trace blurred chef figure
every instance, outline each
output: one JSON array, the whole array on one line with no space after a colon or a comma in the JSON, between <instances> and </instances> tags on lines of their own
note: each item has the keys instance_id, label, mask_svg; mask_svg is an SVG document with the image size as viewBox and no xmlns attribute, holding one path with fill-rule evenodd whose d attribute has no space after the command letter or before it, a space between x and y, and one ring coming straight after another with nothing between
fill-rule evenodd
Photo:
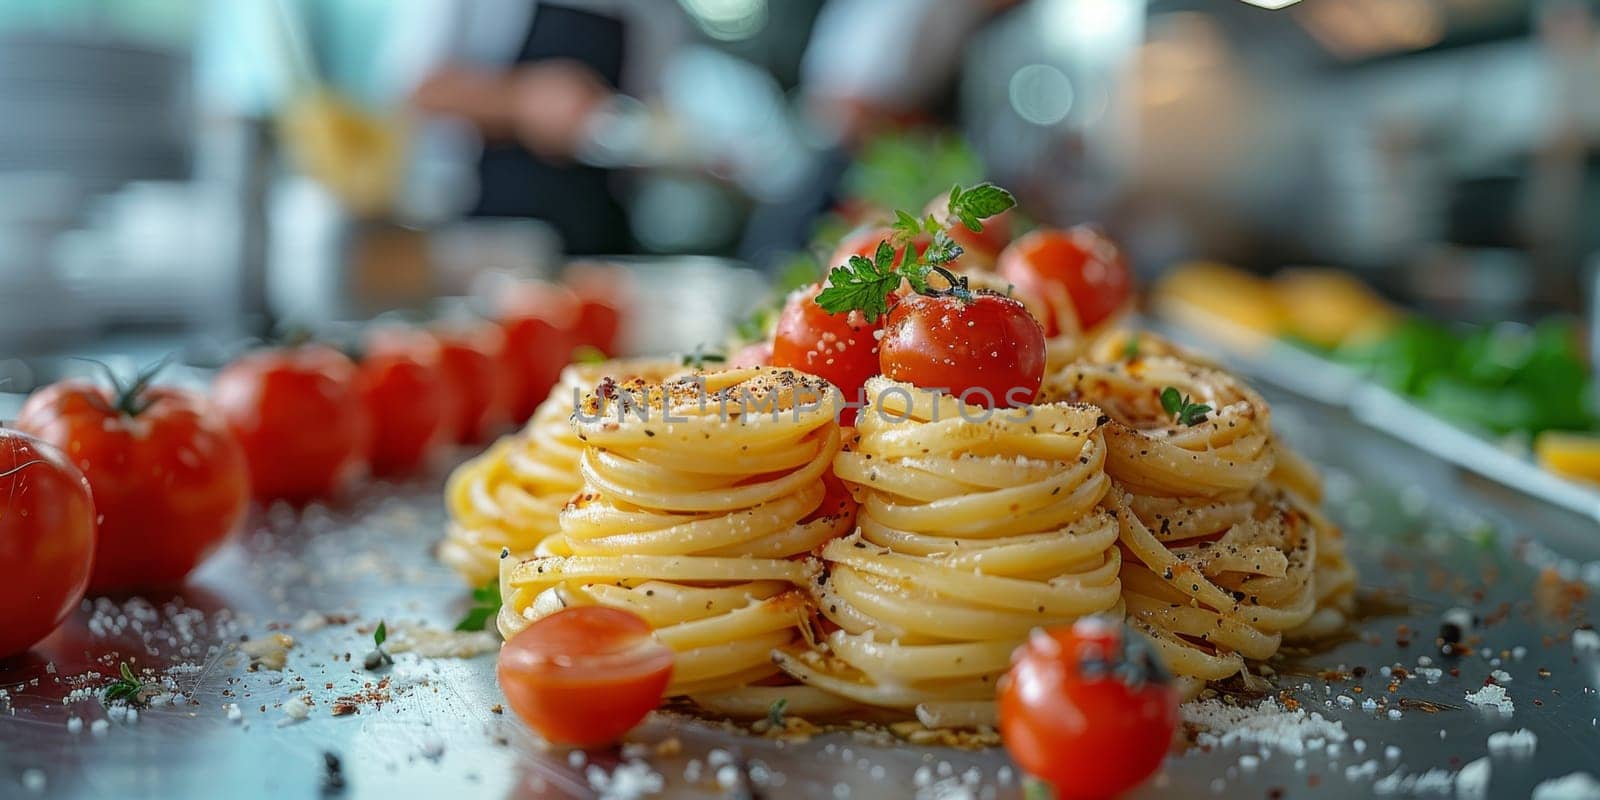
<instances>
[{"instance_id":1,"label":"blurred chef figure","mask_svg":"<svg viewBox=\"0 0 1600 800\"><path fill-rule=\"evenodd\" d=\"M611 113L634 97L654 96L662 64L688 35L677 4L652 0L415 0L407 5L403 27L390 40L386 55L396 78L409 83L411 104L425 114L464 120L482 144L475 164L477 193L468 213L477 216L538 218L557 228L569 253L614 253L629 250L629 228L611 170L583 162L580 155ZM418 136L450 138L447 126L424 126Z\"/></svg>"},{"instance_id":2,"label":"blurred chef figure","mask_svg":"<svg viewBox=\"0 0 1600 800\"><path fill-rule=\"evenodd\" d=\"M997 12L1014 4L1014 0L829 0L817 18L802 66L802 78L809 110L845 142L857 142L883 127L930 121L951 122L955 116L955 85L968 39Z\"/></svg>"}]
</instances>

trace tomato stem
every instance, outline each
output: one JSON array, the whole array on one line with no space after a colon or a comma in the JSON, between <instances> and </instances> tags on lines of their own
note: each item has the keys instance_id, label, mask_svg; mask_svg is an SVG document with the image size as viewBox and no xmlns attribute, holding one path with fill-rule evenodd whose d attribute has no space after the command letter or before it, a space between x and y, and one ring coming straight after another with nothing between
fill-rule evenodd
<instances>
[{"instance_id":1,"label":"tomato stem","mask_svg":"<svg viewBox=\"0 0 1600 800\"><path fill-rule=\"evenodd\" d=\"M108 364L99 360L79 357L78 359L96 365L103 371L111 385L114 397L113 410L117 413L130 417L137 417L151 406L145 395L155 378L170 362L172 356L168 355L141 370L132 381L125 384Z\"/></svg>"},{"instance_id":2,"label":"tomato stem","mask_svg":"<svg viewBox=\"0 0 1600 800\"><path fill-rule=\"evenodd\" d=\"M949 288L942 290L929 289L925 294L929 296L952 296L968 304L973 300L967 276L959 275L941 265L935 264L929 264L930 269L945 278L949 283Z\"/></svg>"}]
</instances>

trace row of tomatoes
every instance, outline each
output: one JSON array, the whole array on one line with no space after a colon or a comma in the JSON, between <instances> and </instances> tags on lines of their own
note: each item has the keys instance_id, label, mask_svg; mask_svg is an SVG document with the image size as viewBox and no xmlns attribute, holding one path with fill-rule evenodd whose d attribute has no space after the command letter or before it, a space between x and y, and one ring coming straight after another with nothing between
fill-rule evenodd
<instances>
[{"instance_id":1,"label":"row of tomatoes","mask_svg":"<svg viewBox=\"0 0 1600 800\"><path fill-rule=\"evenodd\" d=\"M957 222L946 229L965 251L951 266L955 270L1010 285L1012 294L977 292L969 300L951 296L896 295L887 315L871 321L859 311L846 314L826 312L816 301L827 282L818 282L797 290L787 298L770 341L753 345L735 357L735 363L763 363L794 368L828 379L849 398L857 399L866 380L874 375L958 394L971 390L968 401L980 405L1022 405L1034 400L1046 366L1046 341L1059 335L1094 329L1132 301L1133 281L1129 267L1116 243L1095 227L1040 228L1011 241L1009 217L1002 215L985 222L982 232L973 232ZM883 227L865 227L842 241L829 263L840 265L856 255L868 258L891 233ZM1076 322L1077 331L1063 330L1063 320Z\"/></svg>"},{"instance_id":2,"label":"row of tomatoes","mask_svg":"<svg viewBox=\"0 0 1600 800\"><path fill-rule=\"evenodd\" d=\"M209 400L187 390L149 384L152 375L109 387L74 379L46 386L27 399L12 430L0 430L0 563L12 568L0 590L0 660L26 650L55 629L85 594L137 590L178 584L238 527L251 500L306 502L331 495L365 470L388 477L406 476L427 464L437 450L450 442L477 443L506 425L524 421L555 383L574 349L584 345L608 352L616 346L625 280L610 268L590 267L572 276L568 286L528 283L506 293L497 320L421 329L379 329L368 335L359 361L327 345L309 344L250 352L225 367L216 378Z\"/></svg>"}]
</instances>

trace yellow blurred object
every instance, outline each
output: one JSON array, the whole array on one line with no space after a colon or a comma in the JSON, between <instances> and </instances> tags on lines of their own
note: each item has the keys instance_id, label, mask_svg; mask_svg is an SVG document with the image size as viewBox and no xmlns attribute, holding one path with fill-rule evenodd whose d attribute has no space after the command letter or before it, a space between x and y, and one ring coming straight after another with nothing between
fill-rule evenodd
<instances>
[{"instance_id":1,"label":"yellow blurred object","mask_svg":"<svg viewBox=\"0 0 1600 800\"><path fill-rule=\"evenodd\" d=\"M404 140L403 127L398 119L381 117L359 108L346 99L325 88L304 92L287 106L280 121L281 134L285 147L299 168L328 189L356 215L364 217L381 216L392 206L401 175Z\"/></svg>"},{"instance_id":2,"label":"yellow blurred object","mask_svg":"<svg viewBox=\"0 0 1600 800\"><path fill-rule=\"evenodd\" d=\"M1392 328L1399 316L1396 310L1358 278L1340 270L1307 268L1286 270L1274 277L1273 284L1288 332L1322 346L1332 348L1344 343L1373 338Z\"/></svg>"},{"instance_id":3,"label":"yellow blurred object","mask_svg":"<svg viewBox=\"0 0 1600 800\"><path fill-rule=\"evenodd\" d=\"M1284 331L1285 318L1278 297L1271 283L1247 272L1217 262L1190 262L1177 266L1153 288L1152 306L1159 314L1240 346L1258 345Z\"/></svg>"},{"instance_id":4,"label":"yellow blurred object","mask_svg":"<svg viewBox=\"0 0 1600 800\"><path fill-rule=\"evenodd\" d=\"M1600 485L1600 437L1592 434L1547 431L1539 434L1535 442L1534 449L1537 460L1545 469L1562 476Z\"/></svg>"}]
</instances>

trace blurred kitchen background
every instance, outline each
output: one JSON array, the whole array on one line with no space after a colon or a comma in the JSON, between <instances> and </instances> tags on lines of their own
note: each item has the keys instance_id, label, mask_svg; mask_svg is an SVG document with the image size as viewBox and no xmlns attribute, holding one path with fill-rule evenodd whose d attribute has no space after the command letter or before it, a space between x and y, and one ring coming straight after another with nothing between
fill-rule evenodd
<instances>
[{"instance_id":1,"label":"blurred kitchen background","mask_svg":"<svg viewBox=\"0 0 1600 800\"><path fill-rule=\"evenodd\" d=\"M1347 268L1391 299L1449 320L1498 321L1586 311L1590 266L1600 248L1600 7L1586 0L830 0L0 0L0 358L66 351L108 336L157 331L191 341L230 343L291 323L309 325L438 308L438 298L490 293L499 275L548 276L570 255L624 255L719 283L731 301L761 292L762 281L861 203L916 208L953 180L992 179L1014 190L1036 222L1101 222L1122 240L1146 283L1178 263L1204 258L1263 273L1291 264ZM674 302L676 280L644 281L652 302Z\"/></svg>"}]
</instances>

